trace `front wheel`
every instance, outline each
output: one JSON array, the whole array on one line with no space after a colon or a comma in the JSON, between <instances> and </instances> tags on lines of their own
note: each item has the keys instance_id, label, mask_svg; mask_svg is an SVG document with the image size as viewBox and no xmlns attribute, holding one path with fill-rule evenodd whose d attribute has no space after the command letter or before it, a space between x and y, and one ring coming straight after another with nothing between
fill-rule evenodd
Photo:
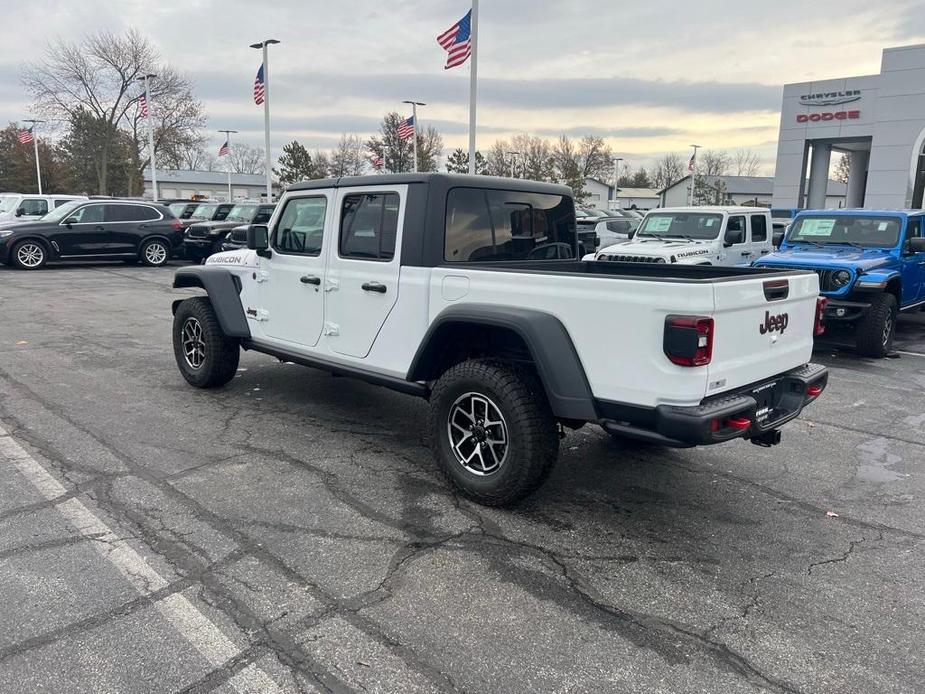
<instances>
[{"instance_id":1,"label":"front wheel","mask_svg":"<svg viewBox=\"0 0 925 694\"><path fill-rule=\"evenodd\" d=\"M166 242L160 239L154 239L144 242L140 250L140 258L143 264L148 266L157 267L166 265L169 260L170 254L170 250Z\"/></svg>"},{"instance_id":2,"label":"front wheel","mask_svg":"<svg viewBox=\"0 0 925 694\"><path fill-rule=\"evenodd\" d=\"M181 373L188 383L199 388L213 388L225 385L235 376L239 362L240 350L238 341L223 334L208 297L194 297L183 301L177 308L173 324L173 343L176 362Z\"/></svg>"},{"instance_id":3,"label":"front wheel","mask_svg":"<svg viewBox=\"0 0 925 694\"><path fill-rule=\"evenodd\" d=\"M11 256L12 264L19 269L28 270L34 270L39 269L45 265L47 261L47 254L44 246L37 241L31 240L25 240L16 244L11 250Z\"/></svg>"},{"instance_id":4,"label":"front wheel","mask_svg":"<svg viewBox=\"0 0 925 694\"><path fill-rule=\"evenodd\" d=\"M868 312L858 324L856 330L856 341L858 352L864 356L878 358L886 357L892 350L892 346L895 333L895 326L898 309L895 295L883 293L875 297Z\"/></svg>"},{"instance_id":5,"label":"front wheel","mask_svg":"<svg viewBox=\"0 0 925 694\"><path fill-rule=\"evenodd\" d=\"M527 496L544 482L557 458L559 442L556 422L541 384L532 372L502 362L483 360L468 360L449 369L438 379L431 395L428 428L436 462L452 486L465 496L481 504L492 506L509 505Z\"/></svg>"}]
</instances>

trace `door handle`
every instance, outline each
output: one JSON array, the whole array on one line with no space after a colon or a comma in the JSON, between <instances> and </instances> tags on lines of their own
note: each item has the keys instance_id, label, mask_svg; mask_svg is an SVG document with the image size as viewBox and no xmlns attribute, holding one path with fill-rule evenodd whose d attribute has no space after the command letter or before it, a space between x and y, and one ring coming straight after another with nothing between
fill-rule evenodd
<instances>
[{"instance_id":1,"label":"door handle","mask_svg":"<svg viewBox=\"0 0 925 694\"><path fill-rule=\"evenodd\" d=\"M307 275L300 277L300 280L303 284L320 285L321 281L319 277L312 275Z\"/></svg>"},{"instance_id":2,"label":"door handle","mask_svg":"<svg viewBox=\"0 0 925 694\"><path fill-rule=\"evenodd\" d=\"M106 229L102 226L97 226L93 229L96 231L103 231Z\"/></svg>"},{"instance_id":3,"label":"door handle","mask_svg":"<svg viewBox=\"0 0 925 694\"><path fill-rule=\"evenodd\" d=\"M385 285L378 282L367 282L362 285L362 289L365 291L370 291L380 293L386 293L387 289Z\"/></svg>"}]
</instances>

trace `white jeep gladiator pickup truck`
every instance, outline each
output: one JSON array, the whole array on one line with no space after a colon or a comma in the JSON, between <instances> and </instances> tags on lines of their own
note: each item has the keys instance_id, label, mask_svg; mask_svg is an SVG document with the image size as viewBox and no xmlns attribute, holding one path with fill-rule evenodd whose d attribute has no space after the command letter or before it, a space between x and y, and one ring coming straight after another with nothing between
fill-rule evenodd
<instances>
[{"instance_id":1,"label":"white jeep gladiator pickup truck","mask_svg":"<svg viewBox=\"0 0 925 694\"><path fill-rule=\"evenodd\" d=\"M234 378L242 348L421 396L430 400L429 434L438 466L463 494L483 504L504 505L520 499L542 484L557 456L561 428L596 423L612 434L679 448L745 438L763 446L779 442L781 426L819 396L828 381L825 367L808 363L819 322L818 277L814 272L579 261L573 201L568 187L513 179L439 174L398 174L305 182L288 188L267 226L249 227L246 249L213 254L204 265L178 269L174 287L201 287L207 295L174 301L173 344L180 373L195 387L218 387Z\"/></svg>"},{"instance_id":2,"label":"white jeep gladiator pickup truck","mask_svg":"<svg viewBox=\"0 0 925 694\"><path fill-rule=\"evenodd\" d=\"M734 266L746 266L773 250L771 217L768 209L750 207L682 207L657 209L647 213L631 241L599 249L593 259L630 262Z\"/></svg>"}]
</instances>

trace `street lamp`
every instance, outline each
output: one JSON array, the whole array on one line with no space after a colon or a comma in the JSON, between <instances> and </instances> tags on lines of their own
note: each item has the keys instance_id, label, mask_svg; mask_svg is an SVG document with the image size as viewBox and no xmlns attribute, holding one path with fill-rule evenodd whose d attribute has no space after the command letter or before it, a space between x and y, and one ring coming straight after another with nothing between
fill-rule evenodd
<instances>
[{"instance_id":1,"label":"street lamp","mask_svg":"<svg viewBox=\"0 0 925 694\"><path fill-rule=\"evenodd\" d=\"M511 156L511 177L516 179L516 158L524 153L517 151L508 151L504 153Z\"/></svg>"},{"instance_id":2,"label":"street lamp","mask_svg":"<svg viewBox=\"0 0 925 694\"><path fill-rule=\"evenodd\" d=\"M426 103L409 100L405 100L401 103L412 105L413 140L413 171L417 173L418 167L417 134L417 129L418 123L416 110L418 106L426 106Z\"/></svg>"},{"instance_id":3,"label":"street lamp","mask_svg":"<svg viewBox=\"0 0 925 694\"><path fill-rule=\"evenodd\" d=\"M152 200L156 202L158 198L158 190L155 160L154 137L153 108L153 101L149 89L149 80L157 77L157 74L149 73L135 79L143 85L146 113L145 117L148 125L149 155L151 169L152 191Z\"/></svg>"},{"instance_id":4,"label":"street lamp","mask_svg":"<svg viewBox=\"0 0 925 694\"><path fill-rule=\"evenodd\" d=\"M231 164L229 160L227 167L227 170L228 202L233 202L231 178ZM237 134L239 131L226 129L220 129L218 132L224 133L226 137L226 141L225 143L228 147L227 157L228 155L230 158L230 134Z\"/></svg>"},{"instance_id":5,"label":"street lamp","mask_svg":"<svg viewBox=\"0 0 925 694\"><path fill-rule=\"evenodd\" d=\"M30 119L24 119L23 122L32 124L30 130L32 133L32 139L34 147L34 153L36 170L38 194L42 196L43 190L42 191L41 173L39 159L39 155L35 130L37 125L45 122L44 120Z\"/></svg>"},{"instance_id":6,"label":"street lamp","mask_svg":"<svg viewBox=\"0 0 925 694\"><path fill-rule=\"evenodd\" d=\"M265 125L265 157L266 179L266 188L267 202L272 202L272 173L270 147L270 115L269 106L270 98L269 83L268 46L280 43L280 41L275 39L267 39L258 43L250 44L251 48L262 50L263 79L264 99L263 103L264 107Z\"/></svg>"}]
</instances>

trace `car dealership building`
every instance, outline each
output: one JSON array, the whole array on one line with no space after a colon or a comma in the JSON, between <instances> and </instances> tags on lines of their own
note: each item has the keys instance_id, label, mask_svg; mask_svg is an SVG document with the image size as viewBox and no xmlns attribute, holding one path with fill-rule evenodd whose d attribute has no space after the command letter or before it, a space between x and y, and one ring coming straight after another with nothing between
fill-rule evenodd
<instances>
[{"instance_id":1,"label":"car dealership building","mask_svg":"<svg viewBox=\"0 0 925 694\"><path fill-rule=\"evenodd\" d=\"M922 208L925 189L925 44L883 50L880 74L784 85L784 89L773 196L773 207L824 208L826 204L829 171L833 152L849 154L850 173L844 206L874 208Z\"/></svg>"}]
</instances>

